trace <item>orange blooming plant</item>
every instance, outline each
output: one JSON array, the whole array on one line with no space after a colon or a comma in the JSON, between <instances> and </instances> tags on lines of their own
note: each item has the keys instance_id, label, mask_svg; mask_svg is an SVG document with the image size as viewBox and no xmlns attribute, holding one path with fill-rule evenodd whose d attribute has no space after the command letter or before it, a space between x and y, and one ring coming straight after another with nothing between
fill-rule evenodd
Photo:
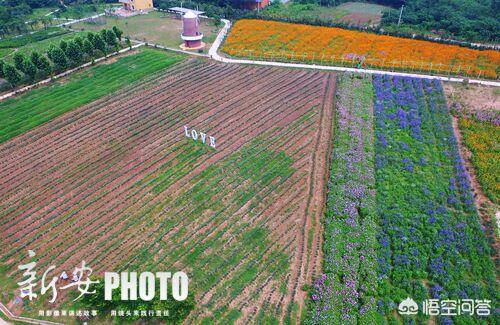
<instances>
[{"instance_id":1,"label":"orange blooming plant","mask_svg":"<svg viewBox=\"0 0 500 325\"><path fill-rule=\"evenodd\" d=\"M325 64L358 65L399 70L429 71L431 72L456 74L497 79L500 60L500 52L493 50L476 50L459 46L442 44L426 41L381 35L338 28L313 26L249 19L243 19L235 23L223 49L226 53L232 56L259 57L280 60L309 61Z\"/></svg>"}]
</instances>

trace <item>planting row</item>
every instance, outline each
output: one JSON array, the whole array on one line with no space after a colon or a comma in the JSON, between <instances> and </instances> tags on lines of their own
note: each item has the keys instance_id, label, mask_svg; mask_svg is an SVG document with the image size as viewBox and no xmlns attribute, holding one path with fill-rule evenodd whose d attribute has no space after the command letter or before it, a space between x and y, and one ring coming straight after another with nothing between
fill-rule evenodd
<instances>
[{"instance_id":1,"label":"planting row","mask_svg":"<svg viewBox=\"0 0 500 325\"><path fill-rule=\"evenodd\" d=\"M326 157L327 147L318 144L321 139L329 139L330 110L324 108L332 102L324 98L333 90L334 78L324 73L214 64L196 59L175 65L168 70L110 96L59 117L42 126L2 144L1 185L0 227L2 231L2 261L13 279L18 279L17 265L23 260L28 249L36 249L39 268L55 264L58 271L69 270L83 260L91 262L97 276L105 270L146 269L182 269L189 273L199 307L192 312L193 319L211 318L232 319L239 310L238 317L248 320L293 318L290 306L299 302L300 287L310 278L319 260L309 261L297 252L306 254L317 241L319 228L305 223L314 212L321 211L322 201L309 200L316 185L323 186L325 169L313 166ZM218 140L216 149L187 138L184 133L185 124L214 136ZM49 93L39 92L38 100L48 100Z\"/></svg>"}]
</instances>

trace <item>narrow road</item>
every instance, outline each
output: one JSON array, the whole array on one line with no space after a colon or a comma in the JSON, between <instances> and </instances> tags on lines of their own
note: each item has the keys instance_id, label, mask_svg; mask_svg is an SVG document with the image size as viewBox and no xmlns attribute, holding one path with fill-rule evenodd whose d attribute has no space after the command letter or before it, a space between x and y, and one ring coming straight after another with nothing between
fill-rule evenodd
<instances>
[{"instance_id":1,"label":"narrow road","mask_svg":"<svg viewBox=\"0 0 500 325\"><path fill-rule=\"evenodd\" d=\"M443 81L462 83L465 80L463 78L455 77L450 77L435 75L431 75L412 73L395 72L382 70L368 69L361 69L336 66L329 66L310 64L287 63L271 61L261 61L242 59L233 59L224 57L219 55L218 50L229 30L231 24L230 20L222 19L224 26L219 33L216 39L209 50L209 56L213 59L221 62L230 63L260 65L283 67L298 68L313 69L331 71L348 72L372 74L376 74L396 76L421 78L428 79L437 79ZM475 79L469 79L469 83L489 86L500 87L500 82Z\"/></svg>"},{"instance_id":2,"label":"narrow road","mask_svg":"<svg viewBox=\"0 0 500 325\"><path fill-rule=\"evenodd\" d=\"M4 314L9 320L19 322L32 324L45 325L63 325L65 324L48 321L30 318L13 315L6 306L0 302L0 312ZM2 324L3 319L0 319L0 324ZM4 322L8 324L10 323L6 322Z\"/></svg>"},{"instance_id":3,"label":"narrow road","mask_svg":"<svg viewBox=\"0 0 500 325\"><path fill-rule=\"evenodd\" d=\"M102 13L87 17L86 17L79 19L68 21L67 22L56 25L56 27L62 27L67 26L73 24L91 19L94 19L105 15L105 13Z\"/></svg>"}]
</instances>

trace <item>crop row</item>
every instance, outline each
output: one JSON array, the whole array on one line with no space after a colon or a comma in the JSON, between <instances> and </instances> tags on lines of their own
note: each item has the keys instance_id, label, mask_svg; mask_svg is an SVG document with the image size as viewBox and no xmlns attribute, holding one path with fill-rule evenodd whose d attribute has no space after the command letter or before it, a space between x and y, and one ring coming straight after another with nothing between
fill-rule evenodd
<instances>
[{"instance_id":1,"label":"crop row","mask_svg":"<svg viewBox=\"0 0 500 325\"><path fill-rule=\"evenodd\" d=\"M316 133L327 74L312 72L201 63L197 60L175 66L170 70L121 92L63 116L0 147L6 159L2 163L2 179L5 185L0 194L4 203L0 208L0 226L6 235L2 240L3 263L8 261L13 276L16 265L23 260L26 249L36 248L40 268L55 264L60 271L73 267L83 259L91 263L98 275L102 270L152 267L167 268L180 267L191 273L200 296L208 292L218 299L204 305L201 310L217 311L225 317L231 316L222 307L233 299L241 303L266 282L272 287L281 286L283 281L298 281L285 277L301 233L294 220L307 218L301 208L309 195L306 183L314 150L311 136ZM219 149L214 150L185 138L182 131L184 124L217 136ZM288 293L271 289L265 301L274 305ZM225 295L223 288L231 287L231 296ZM258 308L263 301L257 299L252 303ZM215 255L206 255L206 249L212 250ZM279 318L283 309L275 309Z\"/></svg>"},{"instance_id":2,"label":"crop row","mask_svg":"<svg viewBox=\"0 0 500 325\"><path fill-rule=\"evenodd\" d=\"M374 323L376 314L375 291L377 280L376 268L377 262L376 250L377 244L377 221L375 207L374 146L373 117L373 88L370 77L361 77L347 74L339 77L337 90L333 150L331 161L331 170L325 217L323 273L314 283L308 320L316 324L336 323L337 324Z\"/></svg>"}]
</instances>

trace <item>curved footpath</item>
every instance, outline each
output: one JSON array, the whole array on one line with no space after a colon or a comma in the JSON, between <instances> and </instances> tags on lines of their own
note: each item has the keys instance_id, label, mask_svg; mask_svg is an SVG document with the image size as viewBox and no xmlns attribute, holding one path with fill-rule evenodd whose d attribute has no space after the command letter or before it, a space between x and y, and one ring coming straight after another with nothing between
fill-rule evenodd
<instances>
[{"instance_id":1,"label":"curved footpath","mask_svg":"<svg viewBox=\"0 0 500 325\"><path fill-rule=\"evenodd\" d=\"M270 61L261 61L242 59L232 59L224 57L218 54L218 50L224 39L231 25L230 20L222 19L224 26L219 33L216 39L209 50L209 57L220 62L229 63L261 65L284 67L314 69L332 71L348 72L374 74L409 77L413 77L429 79L437 79L443 81L462 83L464 80L463 78L434 75L429 75L412 73L394 72L382 70L352 68L336 66L329 66L310 64L305 64L289 63ZM469 83L474 84L479 84L489 86L500 87L500 82L474 79L469 79Z\"/></svg>"}]
</instances>

